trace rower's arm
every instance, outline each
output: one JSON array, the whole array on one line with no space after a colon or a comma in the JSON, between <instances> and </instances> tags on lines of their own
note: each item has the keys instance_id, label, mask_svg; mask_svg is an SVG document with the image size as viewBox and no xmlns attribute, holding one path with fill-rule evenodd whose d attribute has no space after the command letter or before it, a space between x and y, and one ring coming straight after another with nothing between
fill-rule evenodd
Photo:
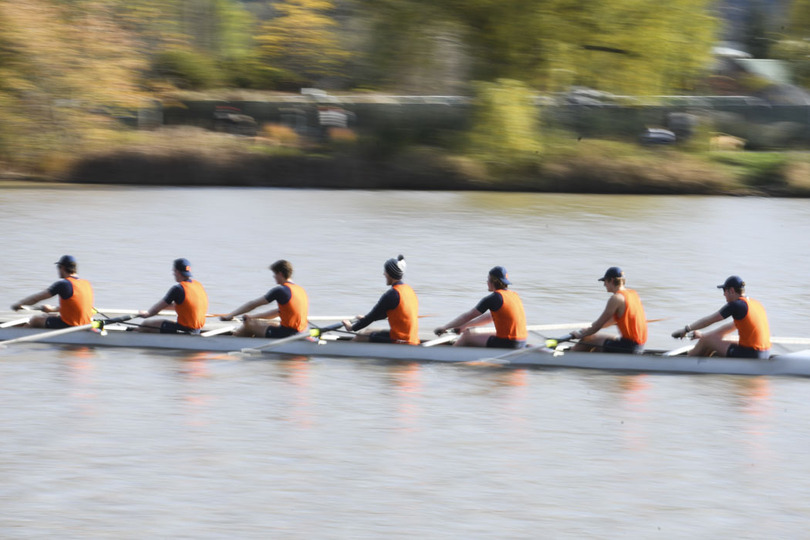
<instances>
[{"instance_id":1,"label":"rower's arm","mask_svg":"<svg viewBox=\"0 0 810 540\"><path fill-rule=\"evenodd\" d=\"M686 326L691 331L701 329L709 326L715 323L723 320L725 318L718 312L702 318ZM733 328L733 323L731 325Z\"/></svg>"},{"instance_id":2,"label":"rower's arm","mask_svg":"<svg viewBox=\"0 0 810 540\"><path fill-rule=\"evenodd\" d=\"M688 324L683 328L672 333L672 337L678 338L682 338L691 332L704 328L718 322L722 321L725 317L719 311L700 319L691 324ZM733 321L730 325L732 329L734 328ZM728 334L731 330L724 332Z\"/></svg>"},{"instance_id":3,"label":"rower's arm","mask_svg":"<svg viewBox=\"0 0 810 540\"><path fill-rule=\"evenodd\" d=\"M471 327L476 327L486 325L492 323L492 314L489 310L485 312L480 314L467 323L464 327L466 328Z\"/></svg>"},{"instance_id":4,"label":"rower's arm","mask_svg":"<svg viewBox=\"0 0 810 540\"><path fill-rule=\"evenodd\" d=\"M48 289L39 292L31 295L21 300L17 303L12 305L11 308L12 310L17 311L21 309L23 305L32 305L36 304L36 303L54 296Z\"/></svg>"},{"instance_id":5,"label":"rower's arm","mask_svg":"<svg viewBox=\"0 0 810 540\"><path fill-rule=\"evenodd\" d=\"M623 303L623 297L620 295L613 295L608 301L605 308L600 316L588 327L572 332L572 336L576 338L580 338L594 334L605 327L612 324L614 314L618 312Z\"/></svg>"},{"instance_id":6,"label":"rower's arm","mask_svg":"<svg viewBox=\"0 0 810 540\"><path fill-rule=\"evenodd\" d=\"M272 309L267 311L254 314L249 317L255 319L271 319L279 317L279 309Z\"/></svg>"},{"instance_id":7,"label":"rower's arm","mask_svg":"<svg viewBox=\"0 0 810 540\"><path fill-rule=\"evenodd\" d=\"M265 304L269 303L264 296L263 296L245 303L236 309L225 315L221 317L221 320L230 320L239 315L249 312L258 307ZM253 316L259 318L265 318L258 315Z\"/></svg>"},{"instance_id":8,"label":"rower's arm","mask_svg":"<svg viewBox=\"0 0 810 540\"><path fill-rule=\"evenodd\" d=\"M473 308L458 316L448 323L435 329L435 333L439 335L446 332L451 329L459 328L476 319L484 315L475 308ZM491 314L487 313L490 317L491 320Z\"/></svg>"},{"instance_id":9,"label":"rower's arm","mask_svg":"<svg viewBox=\"0 0 810 540\"><path fill-rule=\"evenodd\" d=\"M169 303L162 299L148 310L142 311L139 312L139 316L143 318L151 317L155 315L161 311L170 307Z\"/></svg>"}]
</instances>

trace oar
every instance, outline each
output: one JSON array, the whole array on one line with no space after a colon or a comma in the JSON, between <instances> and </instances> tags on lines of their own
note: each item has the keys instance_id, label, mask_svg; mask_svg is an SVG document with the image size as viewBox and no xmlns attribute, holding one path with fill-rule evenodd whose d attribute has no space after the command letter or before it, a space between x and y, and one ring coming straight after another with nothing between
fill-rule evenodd
<instances>
[{"instance_id":1,"label":"oar","mask_svg":"<svg viewBox=\"0 0 810 540\"><path fill-rule=\"evenodd\" d=\"M561 323L557 324L535 325L527 325L527 331L538 331L559 330L563 330L571 328L576 329L590 326L592 322L582 322L578 323Z\"/></svg>"},{"instance_id":2,"label":"oar","mask_svg":"<svg viewBox=\"0 0 810 540\"><path fill-rule=\"evenodd\" d=\"M810 344L810 338L790 337L771 337L770 341L773 343L778 344L806 345Z\"/></svg>"},{"instance_id":3,"label":"oar","mask_svg":"<svg viewBox=\"0 0 810 540\"><path fill-rule=\"evenodd\" d=\"M319 337L325 332L336 330L343 327L343 323L339 322L325 327L317 328L295 334L287 337L274 340L262 346L250 348L244 348L239 351L234 351L227 353L232 355L247 354L253 354L275 348L288 343L305 339L312 337Z\"/></svg>"},{"instance_id":4,"label":"oar","mask_svg":"<svg viewBox=\"0 0 810 540\"><path fill-rule=\"evenodd\" d=\"M96 320L84 325L76 326L24 336L0 342L0 347L5 347L11 344L26 342L34 342L43 340L58 336L86 330L95 329L103 330L105 324L123 322L135 317L134 315L125 315L125 316L103 320Z\"/></svg>"},{"instance_id":5,"label":"oar","mask_svg":"<svg viewBox=\"0 0 810 540\"><path fill-rule=\"evenodd\" d=\"M559 338L547 339L545 344L513 350L504 354L498 356L465 362L461 363L467 365L485 366L489 365L496 366L509 364L511 359L543 350L544 351L556 348L561 343L573 339L570 333Z\"/></svg>"},{"instance_id":6,"label":"oar","mask_svg":"<svg viewBox=\"0 0 810 540\"><path fill-rule=\"evenodd\" d=\"M128 309L114 309L98 308L94 308L95 312L100 314L109 313L123 315L130 315L137 316L140 310ZM154 315L157 316L176 316L176 311L172 310L164 310ZM40 309L37 305L30 308L33 309ZM24 310L27 306L23 306Z\"/></svg>"},{"instance_id":7,"label":"oar","mask_svg":"<svg viewBox=\"0 0 810 540\"><path fill-rule=\"evenodd\" d=\"M348 319L352 319L356 316L320 316L308 317L307 320L317 322L345 320ZM217 313L213 314L206 314L206 318L221 317L227 315L227 313ZM267 318L267 320L276 319L280 318L278 316L271 318Z\"/></svg>"},{"instance_id":8,"label":"oar","mask_svg":"<svg viewBox=\"0 0 810 540\"><path fill-rule=\"evenodd\" d=\"M687 353L693 349L696 345L696 343L692 343L663 353L661 356L667 357L674 356L678 356Z\"/></svg>"},{"instance_id":9,"label":"oar","mask_svg":"<svg viewBox=\"0 0 810 540\"><path fill-rule=\"evenodd\" d=\"M539 325L527 325L527 330L531 331L565 330L571 328L576 329L590 326L592 322L582 322L580 323L563 323ZM672 317L664 317L666 318L646 319L648 324L662 321L670 319Z\"/></svg>"},{"instance_id":10,"label":"oar","mask_svg":"<svg viewBox=\"0 0 810 540\"><path fill-rule=\"evenodd\" d=\"M29 317L23 317L25 318L21 318L5 322L5 323L0 324L0 328L7 328L16 326L27 323L30 319Z\"/></svg>"},{"instance_id":11,"label":"oar","mask_svg":"<svg viewBox=\"0 0 810 540\"><path fill-rule=\"evenodd\" d=\"M224 334L233 331L239 327L237 323L236 325L226 325L219 328L204 332L199 335L202 337L211 337Z\"/></svg>"},{"instance_id":12,"label":"oar","mask_svg":"<svg viewBox=\"0 0 810 540\"><path fill-rule=\"evenodd\" d=\"M422 343L419 345L422 347L431 347L445 343L453 342L459 339L460 335L450 332L449 332L439 337Z\"/></svg>"}]
</instances>

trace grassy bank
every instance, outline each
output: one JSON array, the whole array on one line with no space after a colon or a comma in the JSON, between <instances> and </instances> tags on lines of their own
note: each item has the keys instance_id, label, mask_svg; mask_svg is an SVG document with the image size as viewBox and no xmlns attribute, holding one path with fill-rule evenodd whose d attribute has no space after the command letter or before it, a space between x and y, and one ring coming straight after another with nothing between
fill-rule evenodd
<instances>
[{"instance_id":1,"label":"grassy bank","mask_svg":"<svg viewBox=\"0 0 810 540\"><path fill-rule=\"evenodd\" d=\"M803 152L686 152L670 147L644 148L634 144L600 140L579 140L558 136L546 140L542 156L507 161L452 153L432 147L407 147L379 153L372 142L348 140L327 145L303 144L283 133L251 138L216 133L192 128L172 128L109 139L105 149L76 156L64 170L45 178L76 183L196 186L255 186L346 189L490 190L580 193L668 194L711 194L810 197L810 155Z\"/></svg>"}]
</instances>

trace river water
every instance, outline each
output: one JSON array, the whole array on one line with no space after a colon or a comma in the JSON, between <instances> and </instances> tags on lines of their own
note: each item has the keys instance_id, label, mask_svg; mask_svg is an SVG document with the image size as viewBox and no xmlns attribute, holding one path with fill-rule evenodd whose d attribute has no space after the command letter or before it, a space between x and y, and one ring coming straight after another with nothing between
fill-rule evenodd
<instances>
[{"instance_id":1,"label":"river water","mask_svg":"<svg viewBox=\"0 0 810 540\"><path fill-rule=\"evenodd\" d=\"M503 369L322 358L245 360L218 354L89 349L27 344L0 351L0 535L4 538L598 538L802 538L810 527L810 381L798 378L624 374L578 370ZM616 196L311 190L54 187L0 189L0 224L5 277L0 293L0 309L56 280L53 262L65 252L78 257L81 276L93 282L98 307L147 309L172 286L171 261L186 256L209 293L212 312L226 311L265 292L274 283L266 265L281 257L293 261L296 281L309 291L312 315L364 314L385 289L381 263L400 252L407 257L407 280L419 294L424 333L474 305L485 293L488 268L504 264L525 304L530 324L593 320L608 298L597 279L609 265L622 266L652 320L650 347L679 347L668 333L722 306L722 294L715 286L734 273L748 282L748 293L766 306L775 336L807 336L810 205L807 201L754 198Z\"/></svg>"}]
</instances>

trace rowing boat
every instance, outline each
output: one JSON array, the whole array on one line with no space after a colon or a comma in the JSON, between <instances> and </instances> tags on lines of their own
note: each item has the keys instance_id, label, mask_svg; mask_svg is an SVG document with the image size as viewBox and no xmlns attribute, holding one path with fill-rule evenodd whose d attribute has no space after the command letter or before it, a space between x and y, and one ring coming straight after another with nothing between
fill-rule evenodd
<instances>
[{"instance_id":1,"label":"rowing boat","mask_svg":"<svg viewBox=\"0 0 810 540\"><path fill-rule=\"evenodd\" d=\"M810 376L810 350L776 355L769 360L666 356L660 351L640 355L593 353L538 349L519 354L505 350L470 347L453 347L446 344L430 347L359 342L336 338L328 339L309 338L268 347L272 340L218 335L207 337L185 335L127 332L115 325L107 327L106 335L97 332L83 331L43 338L40 343L102 347L119 347L221 352L238 351L244 349L262 349L263 355L294 355L359 358L448 363L480 363L486 365L488 359L499 365L579 368L639 372L659 372L709 374ZM0 340L5 341L44 332L40 329L12 327L0 329ZM498 361L498 356L507 353L508 360Z\"/></svg>"}]
</instances>

